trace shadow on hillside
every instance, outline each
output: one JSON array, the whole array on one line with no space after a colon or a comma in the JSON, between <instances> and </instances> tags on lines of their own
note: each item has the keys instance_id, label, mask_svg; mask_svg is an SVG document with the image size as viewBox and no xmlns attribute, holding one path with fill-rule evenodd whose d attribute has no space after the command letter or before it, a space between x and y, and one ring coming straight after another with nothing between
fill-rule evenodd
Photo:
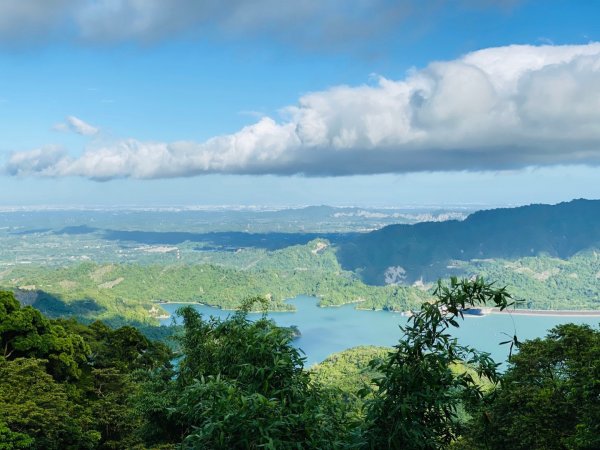
<instances>
[{"instance_id":1,"label":"shadow on hillside","mask_svg":"<svg viewBox=\"0 0 600 450\"><path fill-rule=\"evenodd\" d=\"M66 301L59 296L43 291L36 291L37 296L30 304L47 316L53 318L74 316L83 318L88 317L94 317L100 314L107 309L97 304L93 299L87 298L70 301ZM19 297L18 293L15 294Z\"/></svg>"},{"instance_id":2,"label":"shadow on hillside","mask_svg":"<svg viewBox=\"0 0 600 450\"><path fill-rule=\"evenodd\" d=\"M79 235L97 233L100 238L113 241L132 242L149 245L176 245L186 242L192 242L205 244L196 248L200 251L233 251L239 248L259 248L269 250L276 250L295 245L303 245L317 238L323 238L335 243L349 240L356 233L283 233L279 232L269 233L219 232L202 233L161 231L137 231L102 229L82 225L66 227L56 232L56 234Z\"/></svg>"},{"instance_id":3,"label":"shadow on hillside","mask_svg":"<svg viewBox=\"0 0 600 450\"><path fill-rule=\"evenodd\" d=\"M21 236L35 234L41 234L48 233L52 231L52 229L48 228L33 228L35 229L30 229L10 232L11 235Z\"/></svg>"},{"instance_id":4,"label":"shadow on hillside","mask_svg":"<svg viewBox=\"0 0 600 450\"><path fill-rule=\"evenodd\" d=\"M362 280L370 284L383 284L386 270L400 266L405 272L405 281L411 283L422 278L429 280L457 274L452 260L467 261L477 259L515 259L523 257L544 255L565 259L581 251L600 246L600 201L584 200L575 200L557 205L536 205L480 211L473 214L463 221L427 222L411 225L392 225L358 237L352 241L341 245L338 251L338 259L346 270L360 271Z\"/></svg>"}]
</instances>

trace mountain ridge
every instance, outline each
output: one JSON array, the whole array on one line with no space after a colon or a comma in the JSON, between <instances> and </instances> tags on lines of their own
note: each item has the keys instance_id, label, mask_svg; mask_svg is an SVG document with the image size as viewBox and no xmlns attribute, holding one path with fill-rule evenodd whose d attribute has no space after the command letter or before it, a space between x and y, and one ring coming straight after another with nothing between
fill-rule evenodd
<instances>
[{"instance_id":1,"label":"mountain ridge","mask_svg":"<svg viewBox=\"0 0 600 450\"><path fill-rule=\"evenodd\" d=\"M600 200L577 199L553 205L535 204L513 208L500 208L475 212L462 221L426 222L410 225L401 224L388 226L356 237L349 242L341 242L338 248L338 257L344 269L357 271L365 282L372 284L384 284L386 270L401 267L405 282L411 283L422 278L430 281L448 275L448 267L452 260L464 260L494 258L505 258L510 259L528 256L546 255L561 258L567 258L582 250L600 246Z\"/></svg>"}]
</instances>

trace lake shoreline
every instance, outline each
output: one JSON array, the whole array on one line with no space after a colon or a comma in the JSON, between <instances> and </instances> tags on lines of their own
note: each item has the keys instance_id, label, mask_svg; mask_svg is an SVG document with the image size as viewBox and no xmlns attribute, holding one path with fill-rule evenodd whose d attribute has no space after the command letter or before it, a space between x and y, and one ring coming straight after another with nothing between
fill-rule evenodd
<instances>
[{"instance_id":1,"label":"lake shoreline","mask_svg":"<svg viewBox=\"0 0 600 450\"><path fill-rule=\"evenodd\" d=\"M394 346L403 335L398 326L405 326L408 316L402 316L401 312L375 311L366 311L356 307L363 304L347 304L335 308L319 307L317 297L301 296L290 302L297 307L296 311L269 313L269 317L282 327L296 326L302 333L294 342L294 347L302 349L306 357L305 368L322 361L332 354L359 345ZM549 330L562 323L584 323L596 328L600 321L599 316L593 315L573 316L557 315L557 311L545 311L541 314L531 315L532 310L510 310L502 313L492 313L492 308L487 308L485 316L465 315L465 320L461 321L460 328L452 328L451 333L462 343L491 354L493 359L498 362L506 360L507 351L497 344L505 339L505 333L511 336L516 332L521 341L546 336ZM223 319L234 313L205 305L191 305L206 317L213 316ZM162 304L172 314L179 306L175 304ZM258 318L261 314L251 314L250 319ZM161 324L168 325L171 320L162 320ZM582 314L582 311L573 311L569 314ZM181 323L181 318L176 318L176 323Z\"/></svg>"},{"instance_id":2,"label":"lake shoreline","mask_svg":"<svg viewBox=\"0 0 600 450\"><path fill-rule=\"evenodd\" d=\"M190 301L161 301L155 304L160 305L193 305L204 306L221 310L221 311L234 312L240 311L241 309L224 308L216 305L212 305L207 303ZM247 312L252 313L263 313L265 312L269 314L274 313L284 313L295 312L295 309L289 310L273 310L269 309L265 311L263 310L251 310Z\"/></svg>"},{"instance_id":3,"label":"lake shoreline","mask_svg":"<svg viewBox=\"0 0 600 450\"><path fill-rule=\"evenodd\" d=\"M528 316L544 316L567 317L600 317L600 310L550 310L506 309L502 311L497 308L491 308L483 314L472 317L480 317L492 314L508 314ZM225 311L239 311L239 309L230 309L199 302L194 302L162 301L157 304L170 304L201 305L219 309ZM384 311L403 316L410 316L413 311L395 311L383 309L362 308L358 306L354 309L361 311ZM327 306L316 305L320 308L339 308L346 305L362 303L364 300L359 300L337 305L325 305ZM295 312L298 310L295 309L291 310L268 310L267 313L286 313ZM264 312L261 310L249 311L252 313ZM285 300L287 301L296 299L295 298Z\"/></svg>"},{"instance_id":4,"label":"lake shoreline","mask_svg":"<svg viewBox=\"0 0 600 450\"><path fill-rule=\"evenodd\" d=\"M535 310L513 309L506 309L502 311L493 308L490 314L508 314L530 316L544 316L567 317L600 317L600 310Z\"/></svg>"}]
</instances>

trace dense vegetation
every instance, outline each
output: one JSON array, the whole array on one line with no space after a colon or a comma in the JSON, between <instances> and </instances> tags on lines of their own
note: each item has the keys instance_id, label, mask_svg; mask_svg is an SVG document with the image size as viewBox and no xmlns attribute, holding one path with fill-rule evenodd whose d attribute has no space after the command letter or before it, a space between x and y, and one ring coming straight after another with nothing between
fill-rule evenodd
<instances>
[{"instance_id":1,"label":"dense vegetation","mask_svg":"<svg viewBox=\"0 0 600 450\"><path fill-rule=\"evenodd\" d=\"M570 258L566 259L555 258L546 255L535 257L527 257L514 260L481 260L466 262L454 262L456 270L469 275L478 274L487 279L496 280L499 285L508 286L515 297L525 300L520 307L531 309L600 310L600 252L593 250L587 250L576 254Z\"/></svg>"},{"instance_id":2,"label":"dense vegetation","mask_svg":"<svg viewBox=\"0 0 600 450\"><path fill-rule=\"evenodd\" d=\"M295 246L273 252L257 254L245 267L241 268L212 264L132 265L83 263L57 268L22 266L12 268L0 273L0 283L9 288L26 287L16 294L52 317L70 314L83 318L99 318L119 325L119 318L142 322L153 322L149 312L153 304L160 301L183 302L199 302L228 309L240 308L240 299L259 296L269 300L268 310L290 310L294 308L283 300L302 294L318 296L322 307L361 301L360 307L370 309L406 310L416 308L430 296L426 292L404 286L367 286L353 274L342 270L333 251L327 241L317 240L303 246Z\"/></svg>"},{"instance_id":3,"label":"dense vegetation","mask_svg":"<svg viewBox=\"0 0 600 450\"><path fill-rule=\"evenodd\" d=\"M136 444L135 433L141 422L130 402L131 395L139 390L140 385L134 379L137 372L151 372L159 376L170 376L172 353L163 343L149 341L136 328L124 327L114 330L99 322L84 326L72 320L49 320L31 306L21 307L11 292L0 292L0 449L26 448L45 449L129 448Z\"/></svg>"},{"instance_id":4,"label":"dense vegetation","mask_svg":"<svg viewBox=\"0 0 600 450\"><path fill-rule=\"evenodd\" d=\"M363 281L370 284L384 284L386 268L400 266L405 270L406 281L410 283L421 278L430 280L452 275L447 268L455 260L487 259L491 258L510 259L544 255L555 258L566 259L582 251L600 247L600 200L575 200L557 205L532 205L516 208L495 209L473 213L463 221L430 222L411 225L391 225L340 244L338 255L342 266L347 270L360 272Z\"/></svg>"},{"instance_id":5,"label":"dense vegetation","mask_svg":"<svg viewBox=\"0 0 600 450\"><path fill-rule=\"evenodd\" d=\"M31 265L13 267L0 272L0 287L17 289L16 294L24 303L33 305L52 318L75 316L86 323L100 318L115 327L129 323L152 325L161 313L159 302L199 302L227 309L238 309L241 304L240 299L258 296L269 300L268 310L290 310L294 307L283 300L302 294L318 296L320 306L332 306L353 302L361 309L384 309L398 311L418 309L423 302L431 298L433 287L396 285L370 286L359 280L358 276L341 268L337 260L335 251L325 240L315 240L308 244L270 252L263 251L241 252L235 265L226 259L222 264L194 264L178 263L165 265L115 264L102 265L90 262L53 268ZM469 277L478 274L508 287L516 298L526 300L518 307L534 309L600 309L600 251L586 250L566 259L543 256L521 258L514 260L490 259L466 261L453 260L448 270Z\"/></svg>"},{"instance_id":6,"label":"dense vegetation","mask_svg":"<svg viewBox=\"0 0 600 450\"><path fill-rule=\"evenodd\" d=\"M585 325L566 324L555 327L545 339L526 341L519 346L519 351L510 361L509 368L502 378L501 388L491 393L486 403L479 405L472 410L473 420L465 437L466 448L509 448L517 450L536 449L600 449L600 331Z\"/></svg>"},{"instance_id":7,"label":"dense vegetation","mask_svg":"<svg viewBox=\"0 0 600 450\"><path fill-rule=\"evenodd\" d=\"M463 346L450 336L449 329L458 326L465 308L486 304L506 308L511 302L511 295L480 280L455 280L437 286L433 303L425 302L403 330L403 335L395 348L358 350L331 358L307 373L300 352L291 345L292 333L264 317L252 323L245 314L259 299L243 302L241 310L224 320L204 318L191 308L180 310L185 322L173 353L163 344L151 342L132 327L110 328L99 321L85 326L73 320L50 320L30 306L20 306L10 292L0 293L0 449L97 448L397 448L410 449L473 448L517 448L540 449L598 449L600 413L597 400L600 394L600 331L585 326L565 325L555 328L548 337L520 344L514 337L509 343L517 353L511 358L508 371L503 376L488 355Z\"/></svg>"},{"instance_id":8,"label":"dense vegetation","mask_svg":"<svg viewBox=\"0 0 600 450\"><path fill-rule=\"evenodd\" d=\"M352 413L359 417L364 417L365 396L361 395L363 389L374 389L375 385L372 381L381 374L368 366L372 360L385 358L392 349L383 347L365 346L352 348L332 355L310 369L312 379L325 387L330 388L340 396L340 401L344 402ZM367 399L373 396L368 394Z\"/></svg>"}]
</instances>

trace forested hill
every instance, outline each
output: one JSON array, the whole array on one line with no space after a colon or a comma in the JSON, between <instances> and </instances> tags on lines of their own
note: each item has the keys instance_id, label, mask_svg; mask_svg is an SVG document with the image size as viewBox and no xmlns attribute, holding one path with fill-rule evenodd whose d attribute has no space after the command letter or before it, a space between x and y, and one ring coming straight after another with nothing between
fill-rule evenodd
<instances>
[{"instance_id":1,"label":"forested hill","mask_svg":"<svg viewBox=\"0 0 600 450\"><path fill-rule=\"evenodd\" d=\"M452 260L463 260L494 258L514 258L544 254L555 257L566 258L582 250L600 246L600 200L585 200L581 199L554 205L536 205L480 211L473 214L463 221L429 222L412 225L392 225L364 235L358 236L350 242L340 244L338 254L339 259L344 268L359 271L364 281L376 284L384 283L386 270L400 266L401 270L395 269L408 283L422 278L432 280L452 273Z\"/></svg>"}]
</instances>

